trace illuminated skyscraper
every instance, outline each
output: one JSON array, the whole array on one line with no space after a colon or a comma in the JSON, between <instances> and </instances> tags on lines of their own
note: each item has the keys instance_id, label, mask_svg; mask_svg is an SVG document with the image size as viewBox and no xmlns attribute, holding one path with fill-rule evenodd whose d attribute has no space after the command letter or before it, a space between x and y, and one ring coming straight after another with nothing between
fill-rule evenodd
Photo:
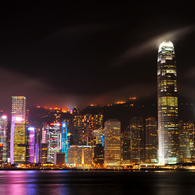
<instances>
[{"instance_id":1,"label":"illuminated skyscraper","mask_svg":"<svg viewBox=\"0 0 195 195\"><path fill-rule=\"evenodd\" d=\"M7 117L6 115L0 115L0 146L2 150L2 152L0 152L0 163L7 162L8 158L7 160L8 156L8 140L7 125L8 124Z\"/></svg>"},{"instance_id":2,"label":"illuminated skyscraper","mask_svg":"<svg viewBox=\"0 0 195 195\"><path fill-rule=\"evenodd\" d=\"M159 160L159 163L166 164L176 163L178 160L178 107L177 84L177 76L176 63L174 47L171 41L165 42L165 41L160 44L158 52L157 73L157 82L158 104L158 120L159 140L158 138L159 144L159 152L158 156Z\"/></svg>"},{"instance_id":3,"label":"illuminated skyscraper","mask_svg":"<svg viewBox=\"0 0 195 195\"><path fill-rule=\"evenodd\" d=\"M144 126L144 121L142 117L132 117L130 121L130 148L131 162L134 163L140 163L144 161L144 146L145 142L144 135L145 137Z\"/></svg>"},{"instance_id":4,"label":"illuminated skyscraper","mask_svg":"<svg viewBox=\"0 0 195 195\"><path fill-rule=\"evenodd\" d=\"M105 121L104 125L105 129L104 149L104 166L108 166L119 165L121 160L121 141L120 143L121 137L121 123L119 120L115 119L110 119L106 121Z\"/></svg>"},{"instance_id":5,"label":"illuminated skyscraper","mask_svg":"<svg viewBox=\"0 0 195 195\"><path fill-rule=\"evenodd\" d=\"M157 149L158 143L157 130L157 126L156 119L152 117L148 117L150 118L146 118L145 123L145 162L157 162L157 153L158 147Z\"/></svg>"},{"instance_id":6,"label":"illuminated skyscraper","mask_svg":"<svg viewBox=\"0 0 195 195\"><path fill-rule=\"evenodd\" d=\"M18 163L22 163L26 161L26 147L25 132L26 110L26 97L22 96L12 96L12 113L11 128L10 147L10 158L11 164Z\"/></svg>"},{"instance_id":7,"label":"illuminated skyscraper","mask_svg":"<svg viewBox=\"0 0 195 195\"><path fill-rule=\"evenodd\" d=\"M28 127L28 141L29 139L28 144L29 155L28 153L29 157L29 162L33 164L36 160L35 149L35 128L33 127Z\"/></svg>"},{"instance_id":8,"label":"illuminated skyscraper","mask_svg":"<svg viewBox=\"0 0 195 195\"><path fill-rule=\"evenodd\" d=\"M191 126L187 123L182 122L184 121L179 121L178 128L178 136L179 134L178 138L179 152L179 160L180 162L184 162L188 161L191 157L190 138L189 134L191 133L190 130L192 129L188 128Z\"/></svg>"},{"instance_id":9,"label":"illuminated skyscraper","mask_svg":"<svg viewBox=\"0 0 195 195\"><path fill-rule=\"evenodd\" d=\"M59 153L61 149L61 123L50 123L49 125L47 124L44 125L42 131L42 162L44 158L45 160L45 155L47 151L47 162L55 163L54 162L54 153ZM46 147L46 142L47 144L47 150ZM43 149L44 146L44 151Z\"/></svg>"},{"instance_id":10,"label":"illuminated skyscraper","mask_svg":"<svg viewBox=\"0 0 195 195\"><path fill-rule=\"evenodd\" d=\"M123 150L123 161L127 161L128 159L130 162L131 157L130 156L130 151L131 147L130 142L131 144L130 140L131 142L130 137L130 127L128 126L125 130L123 136L123 138L122 142L123 142L122 146Z\"/></svg>"},{"instance_id":11,"label":"illuminated skyscraper","mask_svg":"<svg viewBox=\"0 0 195 195\"><path fill-rule=\"evenodd\" d=\"M68 139L67 128L67 123L66 122L62 122L61 133L62 140L61 141L61 146L62 144L61 148L61 152L64 153L65 153L65 163L67 163L67 151L69 147Z\"/></svg>"}]
</instances>

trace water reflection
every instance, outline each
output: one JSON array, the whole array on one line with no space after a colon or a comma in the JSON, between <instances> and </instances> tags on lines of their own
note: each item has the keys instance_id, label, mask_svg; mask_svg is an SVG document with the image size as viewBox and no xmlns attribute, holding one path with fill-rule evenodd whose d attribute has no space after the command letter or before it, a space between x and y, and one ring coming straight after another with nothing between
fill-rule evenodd
<instances>
[{"instance_id":1,"label":"water reflection","mask_svg":"<svg viewBox=\"0 0 195 195\"><path fill-rule=\"evenodd\" d=\"M110 194L115 195L125 194L132 195L138 194L151 195L166 195L195 194L195 173L193 172L122 172L113 172L105 171L107 172L79 171L12 171L0 171L0 195L61 195L72 195L76 194L83 195L97 195L95 194L102 195Z\"/></svg>"}]
</instances>

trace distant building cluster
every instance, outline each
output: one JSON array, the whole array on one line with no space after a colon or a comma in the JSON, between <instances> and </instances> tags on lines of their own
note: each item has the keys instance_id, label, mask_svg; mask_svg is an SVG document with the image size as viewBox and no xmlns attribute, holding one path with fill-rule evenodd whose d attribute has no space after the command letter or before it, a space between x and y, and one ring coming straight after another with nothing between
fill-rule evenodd
<instances>
[{"instance_id":1,"label":"distant building cluster","mask_svg":"<svg viewBox=\"0 0 195 195\"><path fill-rule=\"evenodd\" d=\"M8 116L1 112L0 119L0 162L1 166L8 164L15 166L23 164L38 165L38 164L53 165L61 167L82 168L89 168L93 167L100 168L116 167L143 164L173 164L183 162L195 162L195 128L194 123L179 121L178 116L177 76L177 74L174 45L170 42L162 42L158 50L157 77L158 121L155 117L149 116L139 116L129 118L129 124L123 131L121 122L117 119L108 119L104 120L104 116L103 112L93 113L83 113L76 107L67 111L58 108L50 109L45 113L39 112L38 116L42 116L42 121L29 121L29 110L26 109L26 97L22 96L12 96L12 109L9 128L8 123ZM124 101L116 102L117 107L126 103ZM136 97L131 97L130 100L136 100ZM93 103L92 107L98 106ZM134 103L129 105L133 107ZM40 105L37 109L41 109Z\"/></svg>"}]
</instances>

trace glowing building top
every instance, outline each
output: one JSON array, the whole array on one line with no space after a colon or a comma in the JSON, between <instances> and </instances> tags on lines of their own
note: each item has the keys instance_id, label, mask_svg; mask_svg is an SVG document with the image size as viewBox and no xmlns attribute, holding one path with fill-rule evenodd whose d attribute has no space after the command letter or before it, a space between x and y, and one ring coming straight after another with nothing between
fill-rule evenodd
<instances>
[{"instance_id":1,"label":"glowing building top","mask_svg":"<svg viewBox=\"0 0 195 195\"><path fill-rule=\"evenodd\" d=\"M165 42L167 41L164 41L160 44L158 52L162 51L163 50L174 50L174 47L172 42L171 41Z\"/></svg>"},{"instance_id":2,"label":"glowing building top","mask_svg":"<svg viewBox=\"0 0 195 195\"><path fill-rule=\"evenodd\" d=\"M24 121L25 123L26 109L26 97L22 96L12 96L12 116L16 116L16 121L22 122L18 120L20 120L21 117Z\"/></svg>"}]
</instances>

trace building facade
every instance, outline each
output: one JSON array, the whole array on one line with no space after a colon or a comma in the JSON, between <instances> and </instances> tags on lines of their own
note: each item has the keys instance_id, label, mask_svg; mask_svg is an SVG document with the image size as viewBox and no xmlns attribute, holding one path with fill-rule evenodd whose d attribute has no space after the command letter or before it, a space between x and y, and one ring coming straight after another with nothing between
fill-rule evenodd
<instances>
[{"instance_id":1,"label":"building facade","mask_svg":"<svg viewBox=\"0 0 195 195\"><path fill-rule=\"evenodd\" d=\"M157 90L158 96L157 94L158 102L158 123L159 137L158 141L159 145L159 151L158 155L159 163L164 164L172 164L178 162L178 107L177 84L177 69L176 65L175 52L173 44L171 41L165 42L165 41L160 44L158 51L157 70Z\"/></svg>"},{"instance_id":2,"label":"building facade","mask_svg":"<svg viewBox=\"0 0 195 195\"><path fill-rule=\"evenodd\" d=\"M78 145L70 145L70 146L67 151L67 164L71 165L72 166L76 166L78 162Z\"/></svg>"},{"instance_id":3,"label":"building facade","mask_svg":"<svg viewBox=\"0 0 195 195\"><path fill-rule=\"evenodd\" d=\"M78 146L78 165L80 166L84 165L87 166L85 165L91 166L92 164L92 159L93 161L92 156L92 146Z\"/></svg>"},{"instance_id":4,"label":"building facade","mask_svg":"<svg viewBox=\"0 0 195 195\"><path fill-rule=\"evenodd\" d=\"M190 145L189 132L188 125L182 121L179 121L178 128L178 133L179 137L178 135L179 152L179 162L185 162L186 159L190 159L191 158L190 149Z\"/></svg>"}]
</instances>

